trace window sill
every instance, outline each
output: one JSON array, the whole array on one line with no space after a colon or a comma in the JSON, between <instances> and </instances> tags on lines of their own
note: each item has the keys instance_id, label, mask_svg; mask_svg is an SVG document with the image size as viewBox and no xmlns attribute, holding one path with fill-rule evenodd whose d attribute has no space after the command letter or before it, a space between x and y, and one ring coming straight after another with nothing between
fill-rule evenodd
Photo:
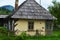
<instances>
[{"instance_id":1,"label":"window sill","mask_svg":"<svg viewBox=\"0 0 60 40\"><path fill-rule=\"evenodd\" d=\"M28 30L28 32L33 31L35 30Z\"/></svg>"}]
</instances>

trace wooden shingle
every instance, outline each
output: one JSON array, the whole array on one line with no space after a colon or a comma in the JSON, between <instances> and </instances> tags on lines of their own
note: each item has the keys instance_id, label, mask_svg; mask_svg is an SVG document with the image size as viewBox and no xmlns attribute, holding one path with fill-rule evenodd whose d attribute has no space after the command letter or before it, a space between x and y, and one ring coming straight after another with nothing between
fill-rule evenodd
<instances>
[{"instance_id":1,"label":"wooden shingle","mask_svg":"<svg viewBox=\"0 0 60 40\"><path fill-rule=\"evenodd\" d=\"M48 19L52 20L53 19L57 19L55 17L50 14L47 10L40 5L34 0L27 0L25 1L20 5L18 9L11 17L11 18L15 18L28 19Z\"/></svg>"}]
</instances>

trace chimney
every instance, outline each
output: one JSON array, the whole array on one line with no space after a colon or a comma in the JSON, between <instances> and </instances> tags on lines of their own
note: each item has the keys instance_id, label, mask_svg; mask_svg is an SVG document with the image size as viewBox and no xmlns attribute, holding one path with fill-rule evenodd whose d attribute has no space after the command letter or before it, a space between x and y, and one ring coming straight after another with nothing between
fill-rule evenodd
<instances>
[{"instance_id":1,"label":"chimney","mask_svg":"<svg viewBox=\"0 0 60 40\"><path fill-rule=\"evenodd\" d=\"M19 9L18 8L18 4L19 0L15 0L15 10Z\"/></svg>"}]
</instances>

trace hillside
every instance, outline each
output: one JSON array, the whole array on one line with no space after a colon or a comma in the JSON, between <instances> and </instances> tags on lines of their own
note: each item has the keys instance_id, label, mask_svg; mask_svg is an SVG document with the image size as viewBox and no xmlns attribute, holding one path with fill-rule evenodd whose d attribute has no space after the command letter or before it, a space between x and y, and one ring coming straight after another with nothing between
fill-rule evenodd
<instances>
[{"instance_id":1,"label":"hillside","mask_svg":"<svg viewBox=\"0 0 60 40\"><path fill-rule=\"evenodd\" d=\"M0 16L1 14L6 15L7 14L11 14L14 9L14 7L10 5L7 5L0 7Z\"/></svg>"},{"instance_id":2,"label":"hillside","mask_svg":"<svg viewBox=\"0 0 60 40\"><path fill-rule=\"evenodd\" d=\"M0 15L3 14L3 15L6 14L11 14L13 12L9 10L4 8L0 8Z\"/></svg>"},{"instance_id":3,"label":"hillside","mask_svg":"<svg viewBox=\"0 0 60 40\"><path fill-rule=\"evenodd\" d=\"M4 5L6 6L1 6L0 8L4 8L9 10L12 11L14 10L14 7L10 5Z\"/></svg>"}]
</instances>

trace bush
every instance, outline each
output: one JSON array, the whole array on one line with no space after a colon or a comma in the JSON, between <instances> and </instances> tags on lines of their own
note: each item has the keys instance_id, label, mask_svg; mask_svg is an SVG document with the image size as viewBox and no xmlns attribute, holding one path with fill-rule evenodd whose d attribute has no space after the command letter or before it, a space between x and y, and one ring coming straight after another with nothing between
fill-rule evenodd
<instances>
[{"instance_id":1,"label":"bush","mask_svg":"<svg viewBox=\"0 0 60 40\"><path fill-rule=\"evenodd\" d=\"M19 35L22 37L26 37L27 36L26 32L23 32Z\"/></svg>"},{"instance_id":2,"label":"bush","mask_svg":"<svg viewBox=\"0 0 60 40\"><path fill-rule=\"evenodd\" d=\"M4 32L8 31L6 27L0 27L0 31L6 31Z\"/></svg>"},{"instance_id":3,"label":"bush","mask_svg":"<svg viewBox=\"0 0 60 40\"><path fill-rule=\"evenodd\" d=\"M27 34L24 32L22 32L18 37L17 35L15 40L26 40Z\"/></svg>"},{"instance_id":4,"label":"bush","mask_svg":"<svg viewBox=\"0 0 60 40\"><path fill-rule=\"evenodd\" d=\"M8 31L6 27L0 27L0 36L7 36L7 31Z\"/></svg>"},{"instance_id":5,"label":"bush","mask_svg":"<svg viewBox=\"0 0 60 40\"><path fill-rule=\"evenodd\" d=\"M59 32L60 32L60 31L53 31L55 32L53 34L55 35L48 36L40 36L42 35L35 36L37 35L33 36L26 36L28 35L24 32L20 33L22 34L18 36L10 36L15 34L11 34L14 32L12 31L8 31L7 29L2 27L2 29L0 26L0 40L60 40L60 34ZM9 36L8 37L7 32L8 32L9 32ZM59 35L58 36L54 36L56 35L59 34ZM1 33L1 30L4 31L2 32ZM2 33L4 32L6 32L6 33Z\"/></svg>"}]
</instances>

